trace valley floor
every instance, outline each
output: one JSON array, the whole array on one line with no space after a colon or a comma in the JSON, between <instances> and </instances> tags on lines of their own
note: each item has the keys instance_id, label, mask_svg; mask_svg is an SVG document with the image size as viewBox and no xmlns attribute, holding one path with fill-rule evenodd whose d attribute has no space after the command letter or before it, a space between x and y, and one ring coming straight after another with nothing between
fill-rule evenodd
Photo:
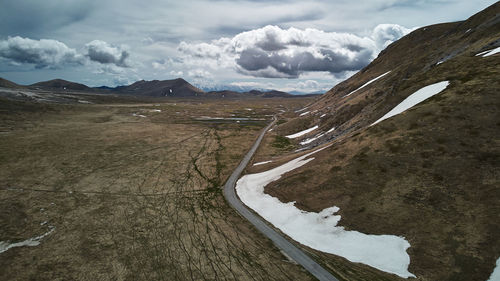
<instances>
[{"instance_id":1,"label":"valley floor","mask_svg":"<svg viewBox=\"0 0 500 281\"><path fill-rule=\"evenodd\" d=\"M310 101L306 99L271 99L247 101L175 101L141 104L127 100L110 102L90 97L92 104L72 105L19 101L2 99L0 103L0 242L0 279L7 280L278 280L313 280L301 267L289 261L265 238L258 233L229 207L222 196L221 186L253 142L260 130L279 109L295 108ZM248 119L211 119L203 120L202 116Z\"/></svg>"}]
</instances>

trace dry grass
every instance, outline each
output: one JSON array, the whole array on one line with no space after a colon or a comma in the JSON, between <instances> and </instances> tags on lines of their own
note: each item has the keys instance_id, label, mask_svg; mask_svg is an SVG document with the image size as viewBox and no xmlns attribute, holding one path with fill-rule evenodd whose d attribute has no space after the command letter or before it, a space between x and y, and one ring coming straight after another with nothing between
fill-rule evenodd
<instances>
[{"instance_id":1,"label":"dry grass","mask_svg":"<svg viewBox=\"0 0 500 281\"><path fill-rule=\"evenodd\" d=\"M197 116L230 117L234 115L270 119L269 115L284 107L294 108L309 101L298 99L268 99L244 101L172 101L148 104L123 103L79 106L40 104L2 100L0 117L3 132L0 136L0 240L16 242L45 233L52 225L56 230L43 239L39 246L14 248L0 254L0 279L7 280L256 280L307 280L312 279L301 267L287 261L276 248L229 208L223 198L220 187L244 154L267 121L198 121L193 118ZM134 113L146 115L146 118L131 116Z\"/></svg>"}]
</instances>

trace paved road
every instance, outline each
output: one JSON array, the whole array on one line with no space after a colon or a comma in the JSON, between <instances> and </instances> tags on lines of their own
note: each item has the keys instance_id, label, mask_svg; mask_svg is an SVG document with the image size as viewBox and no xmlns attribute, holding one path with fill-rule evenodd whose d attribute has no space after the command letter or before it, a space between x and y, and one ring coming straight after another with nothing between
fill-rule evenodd
<instances>
[{"instance_id":1,"label":"paved road","mask_svg":"<svg viewBox=\"0 0 500 281\"><path fill-rule=\"evenodd\" d=\"M276 121L276 119L264 129L250 150L245 156L239 165L234 171L224 186L224 196L231 206L235 209L244 217L254 225L257 229L274 242L274 244L295 261L302 266L314 276L321 281L339 281L334 276L322 267L302 251L292 244L285 238L264 222L262 218L251 212L239 199L236 194L235 185L242 172L247 165L260 144L264 135L268 130Z\"/></svg>"}]
</instances>

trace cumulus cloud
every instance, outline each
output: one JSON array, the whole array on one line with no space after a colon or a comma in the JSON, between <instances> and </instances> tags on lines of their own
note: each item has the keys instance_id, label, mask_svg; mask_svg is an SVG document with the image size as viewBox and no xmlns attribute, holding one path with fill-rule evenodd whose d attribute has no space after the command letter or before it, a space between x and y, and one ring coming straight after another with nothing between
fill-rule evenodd
<instances>
[{"instance_id":1,"label":"cumulus cloud","mask_svg":"<svg viewBox=\"0 0 500 281\"><path fill-rule=\"evenodd\" d=\"M6 40L0 41L0 57L11 61L16 64L33 64L37 68L59 68L65 65L78 64L84 64L84 58L74 49L70 48L60 41L48 39L34 40L17 36L15 37L10 37Z\"/></svg>"},{"instance_id":2,"label":"cumulus cloud","mask_svg":"<svg viewBox=\"0 0 500 281\"><path fill-rule=\"evenodd\" d=\"M87 52L86 56L91 60L103 64L113 64L120 67L130 67L126 61L130 54L125 50L121 47L115 46L103 41L99 40L94 40L84 46Z\"/></svg>"},{"instance_id":3,"label":"cumulus cloud","mask_svg":"<svg viewBox=\"0 0 500 281\"><path fill-rule=\"evenodd\" d=\"M374 29L372 33L372 37L375 43L376 47L380 50L384 49L393 42L397 40L410 32L414 29L409 29L399 25L395 24L378 24Z\"/></svg>"},{"instance_id":4,"label":"cumulus cloud","mask_svg":"<svg viewBox=\"0 0 500 281\"><path fill-rule=\"evenodd\" d=\"M371 37L361 37L353 34L345 33L327 32L310 28L302 30L295 28L283 29L279 27L269 25L262 28L240 33L232 38L222 38L206 43L191 43L181 42L178 47L186 62L193 61L209 61L216 62L211 66L215 68L219 66L232 67L240 73L256 77L275 78L297 78L301 75L308 72L328 72L337 77L343 76L346 72L358 70L365 66L379 53L381 49L410 31L410 30L395 24L386 24L375 27Z\"/></svg>"},{"instance_id":5,"label":"cumulus cloud","mask_svg":"<svg viewBox=\"0 0 500 281\"><path fill-rule=\"evenodd\" d=\"M182 77L184 73L181 71L173 71L173 70L169 72L170 75L178 77Z\"/></svg>"},{"instance_id":6,"label":"cumulus cloud","mask_svg":"<svg viewBox=\"0 0 500 281\"><path fill-rule=\"evenodd\" d=\"M205 70L201 69L194 69L196 70L192 70L188 71L188 76L192 77L196 79L205 79L210 78L212 77L211 73Z\"/></svg>"}]
</instances>

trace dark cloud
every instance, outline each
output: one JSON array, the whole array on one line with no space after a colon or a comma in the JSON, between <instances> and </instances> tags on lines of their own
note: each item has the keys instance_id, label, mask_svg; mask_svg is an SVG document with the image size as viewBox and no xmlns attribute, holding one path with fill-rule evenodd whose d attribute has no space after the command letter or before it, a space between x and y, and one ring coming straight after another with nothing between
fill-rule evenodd
<instances>
[{"instance_id":1,"label":"dark cloud","mask_svg":"<svg viewBox=\"0 0 500 281\"><path fill-rule=\"evenodd\" d=\"M85 45L87 52L86 56L91 60L103 64L113 64L120 67L128 67L126 60L129 56L128 52L119 47L111 45L106 42L99 40L95 40Z\"/></svg>"},{"instance_id":2,"label":"dark cloud","mask_svg":"<svg viewBox=\"0 0 500 281\"><path fill-rule=\"evenodd\" d=\"M305 72L324 71L334 74L349 71L358 70L367 65L372 60L372 50L364 49L355 57L351 58L347 55L335 52L331 50L323 49L319 49L320 55L318 56L306 51L296 53L292 55L287 55L276 53L270 53L255 49L249 49L242 52L240 56L236 61L239 67L256 76L262 76L268 78L279 78L283 77L292 78L297 78L300 74ZM274 71L260 71L272 68Z\"/></svg>"},{"instance_id":3,"label":"dark cloud","mask_svg":"<svg viewBox=\"0 0 500 281\"><path fill-rule=\"evenodd\" d=\"M76 64L84 64L84 58L77 53L75 49L70 48L63 43L56 40L43 39L39 40L34 40L17 36L15 37L10 37L6 40L0 41L0 57L15 63L24 64L33 64L37 68L59 68L65 65Z\"/></svg>"},{"instance_id":4,"label":"dark cloud","mask_svg":"<svg viewBox=\"0 0 500 281\"><path fill-rule=\"evenodd\" d=\"M267 26L262 28L240 33L232 38L221 38L210 43L203 43L193 44L182 42L177 49L189 58L197 60L216 60L218 65L231 65L231 61L239 73L256 77L275 78L297 78L302 74L308 72L328 72L337 77L341 77L347 72L356 71L369 64L379 51L392 42L398 39L411 30L394 24L382 24L375 28L371 37L362 37L347 33L326 32L316 29L301 29L293 28L285 29L275 26Z\"/></svg>"},{"instance_id":5,"label":"dark cloud","mask_svg":"<svg viewBox=\"0 0 500 281\"><path fill-rule=\"evenodd\" d=\"M93 1L67 0L69 1L46 0L42 1L36 0L28 0L16 1L2 0L0 3L0 36L7 36L18 35L34 37L44 36L45 33L54 31L54 30L82 20L89 16L90 12L94 9Z\"/></svg>"}]
</instances>

